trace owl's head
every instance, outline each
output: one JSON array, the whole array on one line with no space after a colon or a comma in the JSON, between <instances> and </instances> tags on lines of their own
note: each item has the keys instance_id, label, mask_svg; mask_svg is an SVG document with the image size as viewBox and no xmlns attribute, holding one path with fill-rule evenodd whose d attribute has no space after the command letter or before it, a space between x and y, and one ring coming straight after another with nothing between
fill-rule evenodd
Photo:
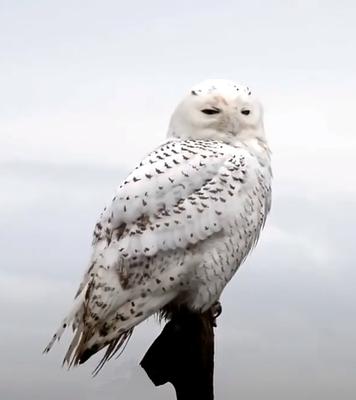
<instances>
[{"instance_id":1,"label":"owl's head","mask_svg":"<svg viewBox=\"0 0 356 400\"><path fill-rule=\"evenodd\" d=\"M228 143L243 141L250 138L256 138L264 140L263 117L263 113L261 105L251 92L249 88L231 81L218 79L216 80L207 80L193 87L177 107L171 118L168 135L188 139L212 139L221 140Z\"/></svg>"}]
</instances>

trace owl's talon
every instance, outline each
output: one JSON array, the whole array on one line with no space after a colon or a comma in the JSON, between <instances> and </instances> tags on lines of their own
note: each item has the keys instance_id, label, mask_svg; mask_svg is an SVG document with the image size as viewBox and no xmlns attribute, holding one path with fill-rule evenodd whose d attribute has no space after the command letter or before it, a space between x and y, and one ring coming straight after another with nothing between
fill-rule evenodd
<instances>
[{"instance_id":1,"label":"owl's talon","mask_svg":"<svg viewBox=\"0 0 356 400\"><path fill-rule=\"evenodd\" d=\"M222 307L220 302L218 300L217 302L213 304L213 305L210 309L211 314L213 321L213 326L215 327L217 326L216 321L217 318L221 315L222 311Z\"/></svg>"}]
</instances>

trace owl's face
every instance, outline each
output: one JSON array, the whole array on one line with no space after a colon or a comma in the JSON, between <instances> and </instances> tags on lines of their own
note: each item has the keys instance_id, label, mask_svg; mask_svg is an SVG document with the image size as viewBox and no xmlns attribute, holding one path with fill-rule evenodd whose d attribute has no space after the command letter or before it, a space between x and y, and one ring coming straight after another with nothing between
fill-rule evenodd
<instances>
[{"instance_id":1,"label":"owl's face","mask_svg":"<svg viewBox=\"0 0 356 400\"><path fill-rule=\"evenodd\" d=\"M248 88L230 81L220 80L214 80L212 81L206 81L192 88L190 92L177 107L172 117L170 127L170 135L183 138L204 139L215 139L225 141L230 143L235 141L244 139L247 132L251 137L254 133L261 135L259 131L263 131L262 108L258 101L252 95Z\"/></svg>"}]
</instances>

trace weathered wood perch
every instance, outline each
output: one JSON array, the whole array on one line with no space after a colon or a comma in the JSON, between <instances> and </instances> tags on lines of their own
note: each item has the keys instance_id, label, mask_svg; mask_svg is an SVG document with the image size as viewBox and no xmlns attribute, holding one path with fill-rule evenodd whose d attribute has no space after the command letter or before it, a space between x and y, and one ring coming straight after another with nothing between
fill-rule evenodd
<instances>
[{"instance_id":1,"label":"weathered wood perch","mask_svg":"<svg viewBox=\"0 0 356 400\"><path fill-rule=\"evenodd\" d=\"M157 386L162 385L168 382L172 383L176 391L177 400L213 400L214 396L213 389L214 355L214 333L215 319L222 310L215 307L203 314L192 313L187 310L182 310L174 314L170 320L165 326L161 333L151 346L145 355L140 364L154 384Z\"/></svg>"}]
</instances>

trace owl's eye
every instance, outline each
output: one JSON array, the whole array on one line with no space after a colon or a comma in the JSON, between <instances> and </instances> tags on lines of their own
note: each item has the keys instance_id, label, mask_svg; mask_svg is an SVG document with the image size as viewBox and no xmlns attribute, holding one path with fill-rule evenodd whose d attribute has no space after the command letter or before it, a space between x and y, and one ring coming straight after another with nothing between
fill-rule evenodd
<instances>
[{"instance_id":1,"label":"owl's eye","mask_svg":"<svg viewBox=\"0 0 356 400\"><path fill-rule=\"evenodd\" d=\"M206 109L201 110L202 113L209 115L220 113L222 111L219 108L213 107L212 108Z\"/></svg>"},{"instance_id":2,"label":"owl's eye","mask_svg":"<svg viewBox=\"0 0 356 400\"><path fill-rule=\"evenodd\" d=\"M250 110L246 109L242 109L244 110L241 110L241 113L244 115L249 115L250 114Z\"/></svg>"}]
</instances>

